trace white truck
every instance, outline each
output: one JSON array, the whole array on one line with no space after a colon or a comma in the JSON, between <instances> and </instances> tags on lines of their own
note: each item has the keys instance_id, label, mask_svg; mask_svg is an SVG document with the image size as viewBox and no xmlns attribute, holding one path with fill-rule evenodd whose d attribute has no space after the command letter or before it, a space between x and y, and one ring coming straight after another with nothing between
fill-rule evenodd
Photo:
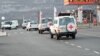
<instances>
[{"instance_id":1,"label":"white truck","mask_svg":"<svg viewBox=\"0 0 100 56\"><path fill-rule=\"evenodd\" d=\"M55 35L57 40L58 40L62 37L60 36L66 36L67 37L71 36L73 40L74 38L75 40L75 37L77 33L77 29L76 18L75 20L74 16L66 15L68 16L63 15L65 16L59 16L54 18L53 24L54 25L50 26L50 37L53 38L54 38L54 34Z\"/></svg>"}]
</instances>

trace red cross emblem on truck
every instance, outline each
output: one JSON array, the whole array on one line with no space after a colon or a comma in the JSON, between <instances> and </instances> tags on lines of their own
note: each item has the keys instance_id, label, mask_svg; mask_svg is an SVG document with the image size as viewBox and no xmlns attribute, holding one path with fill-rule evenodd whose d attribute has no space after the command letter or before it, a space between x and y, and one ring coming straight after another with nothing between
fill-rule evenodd
<instances>
[{"instance_id":1,"label":"red cross emblem on truck","mask_svg":"<svg viewBox=\"0 0 100 56\"><path fill-rule=\"evenodd\" d=\"M73 27L71 24L69 27L72 31Z\"/></svg>"},{"instance_id":2,"label":"red cross emblem on truck","mask_svg":"<svg viewBox=\"0 0 100 56\"><path fill-rule=\"evenodd\" d=\"M68 31L75 31L75 24L73 23L69 23L67 26Z\"/></svg>"}]
</instances>

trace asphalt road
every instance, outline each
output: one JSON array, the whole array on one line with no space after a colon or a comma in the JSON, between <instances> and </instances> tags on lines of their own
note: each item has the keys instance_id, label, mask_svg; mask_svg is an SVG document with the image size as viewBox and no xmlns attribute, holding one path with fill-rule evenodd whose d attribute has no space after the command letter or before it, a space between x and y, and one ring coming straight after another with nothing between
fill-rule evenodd
<instances>
[{"instance_id":1,"label":"asphalt road","mask_svg":"<svg viewBox=\"0 0 100 56\"><path fill-rule=\"evenodd\" d=\"M37 31L27 31L22 29L18 29L16 30L6 30L6 31L8 34L8 36L2 37L0 37L0 56L100 56L100 34L99 32L100 30L88 29L78 29L78 33L75 40L74 40L70 38L69 39L63 38L60 40L52 39L51 40L49 35L48 32L45 32L45 33L41 35L40 33L39 35Z\"/></svg>"}]
</instances>

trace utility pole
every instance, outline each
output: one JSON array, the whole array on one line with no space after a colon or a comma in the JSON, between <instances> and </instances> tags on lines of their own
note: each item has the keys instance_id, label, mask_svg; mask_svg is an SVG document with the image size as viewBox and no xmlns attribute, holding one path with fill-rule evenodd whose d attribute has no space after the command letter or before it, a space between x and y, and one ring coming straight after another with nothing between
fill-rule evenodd
<instances>
[{"instance_id":1,"label":"utility pole","mask_svg":"<svg viewBox=\"0 0 100 56\"><path fill-rule=\"evenodd\" d=\"M97 15L98 21L100 24L100 0L96 0L97 10Z\"/></svg>"}]
</instances>

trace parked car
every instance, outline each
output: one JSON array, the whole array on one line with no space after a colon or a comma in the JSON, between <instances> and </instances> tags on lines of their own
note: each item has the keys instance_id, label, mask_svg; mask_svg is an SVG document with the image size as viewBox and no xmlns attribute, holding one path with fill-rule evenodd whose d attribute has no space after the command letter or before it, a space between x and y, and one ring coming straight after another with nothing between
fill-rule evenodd
<instances>
[{"instance_id":1,"label":"parked car","mask_svg":"<svg viewBox=\"0 0 100 56\"><path fill-rule=\"evenodd\" d=\"M76 21L74 17L75 16L58 16L60 17L55 17L53 23L52 27L51 25L50 28L50 34L51 38L54 38L54 35L56 35L56 39L58 40L62 37L60 36L66 36L67 37L71 36L73 40L74 38L75 40L75 37L77 33L77 26Z\"/></svg>"},{"instance_id":2,"label":"parked car","mask_svg":"<svg viewBox=\"0 0 100 56\"><path fill-rule=\"evenodd\" d=\"M49 31L49 28L51 24L49 23L53 21L51 20L53 19L43 18L39 21L38 30L39 34L41 34L45 31Z\"/></svg>"},{"instance_id":3,"label":"parked car","mask_svg":"<svg viewBox=\"0 0 100 56\"><path fill-rule=\"evenodd\" d=\"M38 29L38 22L36 21L31 21L30 23L29 21L26 27L26 30L29 31L33 29L36 30Z\"/></svg>"}]
</instances>

